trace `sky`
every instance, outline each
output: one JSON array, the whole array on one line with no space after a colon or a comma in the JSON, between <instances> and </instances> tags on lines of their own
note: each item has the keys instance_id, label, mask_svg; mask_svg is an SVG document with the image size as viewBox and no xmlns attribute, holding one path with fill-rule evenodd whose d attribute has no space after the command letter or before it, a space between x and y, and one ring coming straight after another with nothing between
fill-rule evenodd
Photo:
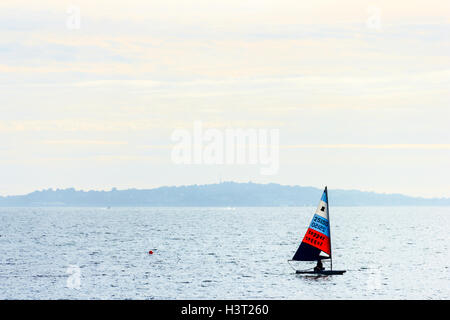
<instances>
[{"instance_id":1,"label":"sky","mask_svg":"<svg viewBox=\"0 0 450 320\"><path fill-rule=\"evenodd\" d=\"M0 195L22 194L48 188L103 189L150 188L168 185L204 184L230 181L284 184L395 193L426 197L450 197L449 86L450 82L450 2L446 0L406 1L263 1L202 1L110 1L38 1L0 1ZM227 128L279 131L279 171L270 175L262 175L259 164L178 164L170 157L175 144L171 138L175 130L192 131L195 122L223 133Z\"/></svg>"}]
</instances>

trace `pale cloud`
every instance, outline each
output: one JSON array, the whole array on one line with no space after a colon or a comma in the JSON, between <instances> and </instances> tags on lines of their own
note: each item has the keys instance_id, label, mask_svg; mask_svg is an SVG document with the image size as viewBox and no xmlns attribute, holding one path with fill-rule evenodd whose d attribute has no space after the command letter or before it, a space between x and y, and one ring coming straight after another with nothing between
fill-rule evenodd
<instances>
[{"instance_id":1,"label":"pale cloud","mask_svg":"<svg viewBox=\"0 0 450 320\"><path fill-rule=\"evenodd\" d=\"M125 141L111 141L91 140L46 140L41 143L53 145L81 145L85 146L94 145L125 145L129 143Z\"/></svg>"},{"instance_id":2,"label":"pale cloud","mask_svg":"<svg viewBox=\"0 0 450 320\"><path fill-rule=\"evenodd\" d=\"M318 0L313 3L290 0L271 1L241 0L220 1L216 0L197 0L193 2L185 0L150 1L130 0L126 2L98 0L94 2L86 0L77 0L70 3L82 8L82 14L89 18L96 19L103 19L143 21L153 19L157 21L168 20L175 22L186 23L199 21L220 23L231 22L238 24L250 24L264 19L268 23L298 23L299 20L306 23L336 23L360 21L362 16L367 15L367 6L375 6L384 9L383 13L388 21L400 19L405 20L425 18L440 18L448 20L448 12L450 8L448 2L439 0L422 0L396 1L380 0L376 1L346 0L337 2L332 0ZM37 2L27 0L1 1L0 9L21 9L25 8L30 11L50 11L54 13L60 12L65 13L68 3L57 0L45 0Z\"/></svg>"},{"instance_id":3,"label":"pale cloud","mask_svg":"<svg viewBox=\"0 0 450 320\"><path fill-rule=\"evenodd\" d=\"M283 145L279 148L294 149L398 149L405 149L428 150L450 150L450 144L377 144L316 144L306 144L302 145Z\"/></svg>"},{"instance_id":4,"label":"pale cloud","mask_svg":"<svg viewBox=\"0 0 450 320\"><path fill-rule=\"evenodd\" d=\"M312 3L291 0L281 1L183 1L95 1L79 0L68 3L57 0L29 1L0 1L0 124L3 172L7 177L0 182L0 190L29 191L40 186L87 186L106 187L113 182L119 165L122 169L117 185L132 187L167 184L210 182L218 175L201 167L191 170L176 168L168 161L170 133L177 128L191 128L193 121L201 120L209 128L279 128L283 152L280 173L273 182L293 184L322 184L316 181L330 180L336 186L385 191L408 192L412 194L443 195L448 188L448 134L450 67L450 2L437 0L419 1L316 1ZM269 182L249 170L215 168L226 172L222 179ZM68 5L79 6L81 14L81 29L69 30L66 26ZM367 27L370 5L381 9L381 30L374 30ZM23 171L32 177L42 170L42 177L34 182L21 179ZM358 176L367 171L366 181L358 181ZM384 169L386 175L369 174ZM397 169L402 178L395 179ZM169 178L167 172L178 172Z\"/></svg>"},{"instance_id":5,"label":"pale cloud","mask_svg":"<svg viewBox=\"0 0 450 320\"><path fill-rule=\"evenodd\" d=\"M162 123L161 121L141 119L141 120L136 119L127 121L107 120L72 119L56 119L54 120L20 120L0 121L0 132L8 133L31 132L112 132L135 131L140 131L151 130L159 128L170 128L177 125L177 122L167 123Z\"/></svg>"}]
</instances>

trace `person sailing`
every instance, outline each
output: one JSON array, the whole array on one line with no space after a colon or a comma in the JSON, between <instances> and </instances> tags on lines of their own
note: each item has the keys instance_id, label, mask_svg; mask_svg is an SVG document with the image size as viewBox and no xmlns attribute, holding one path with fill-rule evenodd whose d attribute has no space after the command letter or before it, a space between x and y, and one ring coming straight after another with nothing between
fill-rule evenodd
<instances>
[{"instance_id":1,"label":"person sailing","mask_svg":"<svg viewBox=\"0 0 450 320\"><path fill-rule=\"evenodd\" d=\"M317 262L317 264L314 268L314 272L319 272L325 270L321 261L321 260L320 258Z\"/></svg>"}]
</instances>

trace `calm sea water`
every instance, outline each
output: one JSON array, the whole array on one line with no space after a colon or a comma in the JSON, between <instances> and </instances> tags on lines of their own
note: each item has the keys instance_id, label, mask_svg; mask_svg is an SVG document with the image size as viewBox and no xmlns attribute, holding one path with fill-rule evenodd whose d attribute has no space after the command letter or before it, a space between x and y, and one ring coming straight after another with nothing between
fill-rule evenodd
<instances>
[{"instance_id":1,"label":"calm sea water","mask_svg":"<svg viewBox=\"0 0 450 320\"><path fill-rule=\"evenodd\" d=\"M449 249L450 207L336 207L330 209L334 260L333 269L347 269L345 275L319 278L295 275L286 260L291 258L304 234L315 209L311 207L291 208L123 208L0 208L0 299L274 299L450 299L450 253ZM312 264L302 263L298 269L310 268ZM155 250L153 255L148 255L148 250Z\"/></svg>"}]
</instances>

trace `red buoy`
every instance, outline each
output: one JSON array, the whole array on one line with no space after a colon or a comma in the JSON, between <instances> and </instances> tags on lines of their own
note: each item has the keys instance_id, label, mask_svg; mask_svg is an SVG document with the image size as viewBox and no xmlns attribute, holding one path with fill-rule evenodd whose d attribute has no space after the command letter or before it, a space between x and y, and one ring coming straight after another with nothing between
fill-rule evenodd
<instances>
[{"instance_id":1,"label":"red buoy","mask_svg":"<svg viewBox=\"0 0 450 320\"><path fill-rule=\"evenodd\" d=\"M151 250L147 253L152 254L153 254L153 251Z\"/></svg>"}]
</instances>

